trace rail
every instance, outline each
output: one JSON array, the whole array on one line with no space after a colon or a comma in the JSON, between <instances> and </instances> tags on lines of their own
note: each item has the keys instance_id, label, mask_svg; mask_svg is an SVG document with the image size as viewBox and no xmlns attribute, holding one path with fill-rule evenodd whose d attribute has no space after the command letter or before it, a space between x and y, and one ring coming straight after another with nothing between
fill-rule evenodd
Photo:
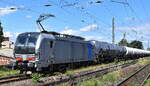
<instances>
[{"instance_id":1,"label":"rail","mask_svg":"<svg viewBox=\"0 0 150 86\"><path fill-rule=\"evenodd\" d=\"M21 80L25 80L31 78L30 75L19 74L17 75L9 76L5 77L1 77L0 80L0 85L3 84L10 82L20 81Z\"/></svg>"},{"instance_id":2,"label":"rail","mask_svg":"<svg viewBox=\"0 0 150 86\"><path fill-rule=\"evenodd\" d=\"M150 73L149 73L141 85L142 86L143 86L147 83L146 82L150 77Z\"/></svg>"},{"instance_id":3,"label":"rail","mask_svg":"<svg viewBox=\"0 0 150 86\"><path fill-rule=\"evenodd\" d=\"M124 80L117 84L116 86L128 86L139 85L137 86L144 84L145 80L148 76L150 72L150 63L144 66L134 73L128 77Z\"/></svg>"},{"instance_id":4,"label":"rail","mask_svg":"<svg viewBox=\"0 0 150 86\"><path fill-rule=\"evenodd\" d=\"M64 83L68 83L72 86L74 86L77 82L91 78L96 77L103 76L103 75L116 70L122 68L124 68L128 66L136 63L136 61L132 61L127 63L115 65L107 67L102 68L98 68L94 70L80 72L75 74L72 76L67 76L63 75L56 78L56 76L54 80L52 79L49 81L43 80L40 82L44 82L42 83L37 84L37 86L52 86ZM50 80L50 77L49 78Z\"/></svg>"}]
</instances>

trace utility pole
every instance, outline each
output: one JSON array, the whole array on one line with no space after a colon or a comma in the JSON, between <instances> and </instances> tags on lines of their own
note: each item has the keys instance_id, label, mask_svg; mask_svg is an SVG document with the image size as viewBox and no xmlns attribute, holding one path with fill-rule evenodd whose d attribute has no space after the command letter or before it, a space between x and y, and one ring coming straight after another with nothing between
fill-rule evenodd
<instances>
[{"instance_id":1,"label":"utility pole","mask_svg":"<svg viewBox=\"0 0 150 86\"><path fill-rule=\"evenodd\" d=\"M148 48L146 49L149 49L149 39L148 42Z\"/></svg>"},{"instance_id":2,"label":"utility pole","mask_svg":"<svg viewBox=\"0 0 150 86\"><path fill-rule=\"evenodd\" d=\"M127 38L126 37L126 33L127 32L123 33L123 39Z\"/></svg>"},{"instance_id":3,"label":"utility pole","mask_svg":"<svg viewBox=\"0 0 150 86\"><path fill-rule=\"evenodd\" d=\"M115 30L114 22L114 18L113 16L112 23L112 43L115 44L115 33L114 28Z\"/></svg>"},{"instance_id":4,"label":"utility pole","mask_svg":"<svg viewBox=\"0 0 150 86\"><path fill-rule=\"evenodd\" d=\"M137 41L137 31L136 30L132 30L135 34L136 39Z\"/></svg>"}]
</instances>

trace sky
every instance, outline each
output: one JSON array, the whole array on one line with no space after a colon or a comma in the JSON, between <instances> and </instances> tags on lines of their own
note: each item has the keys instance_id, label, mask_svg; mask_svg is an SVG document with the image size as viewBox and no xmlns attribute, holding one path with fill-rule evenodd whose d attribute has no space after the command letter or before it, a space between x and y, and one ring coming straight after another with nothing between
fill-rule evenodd
<instances>
[{"instance_id":1,"label":"sky","mask_svg":"<svg viewBox=\"0 0 150 86\"><path fill-rule=\"evenodd\" d=\"M55 16L56 17L51 17L41 22L45 29L49 31L54 31L62 33L75 35L84 37L87 40L96 40L110 42L111 44L112 36L112 19L114 16L115 22L115 41L116 45L123 37L123 34L126 33L126 38L128 42L130 42L134 40L138 40L142 41L145 49L148 47L148 40L150 40L149 35L150 37L150 12L149 14L150 7L149 2L150 4L150 0L0 0L0 20L2 24L2 26L4 30L4 36L10 37L11 41L15 41L18 34L25 32L37 32L41 30L37 27L36 21L39 17L40 15L45 14L51 14Z\"/></svg>"}]
</instances>

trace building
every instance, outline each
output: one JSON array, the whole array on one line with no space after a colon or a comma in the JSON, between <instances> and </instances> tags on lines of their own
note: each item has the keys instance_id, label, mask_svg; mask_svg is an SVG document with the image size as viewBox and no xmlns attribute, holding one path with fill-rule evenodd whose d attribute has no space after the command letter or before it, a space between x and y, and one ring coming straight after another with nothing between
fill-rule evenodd
<instances>
[{"instance_id":1,"label":"building","mask_svg":"<svg viewBox=\"0 0 150 86\"><path fill-rule=\"evenodd\" d=\"M0 55L0 67L2 65L6 65L10 64L10 62L14 59L12 57L4 56L5 55Z\"/></svg>"},{"instance_id":2,"label":"building","mask_svg":"<svg viewBox=\"0 0 150 86\"><path fill-rule=\"evenodd\" d=\"M15 59L13 57L13 49L14 43L9 40L9 37L4 37L3 40L2 44L1 42L2 46L0 49L0 65L6 65L10 64L11 60Z\"/></svg>"},{"instance_id":3,"label":"building","mask_svg":"<svg viewBox=\"0 0 150 86\"><path fill-rule=\"evenodd\" d=\"M10 64L10 62L14 59L13 56L13 49L9 48L10 49L6 48L2 48L4 49L0 49L0 65L6 65Z\"/></svg>"},{"instance_id":4,"label":"building","mask_svg":"<svg viewBox=\"0 0 150 86\"><path fill-rule=\"evenodd\" d=\"M2 44L1 42L2 46L1 48L3 49L4 48L13 48L14 47L14 43L9 40L9 37L4 37Z\"/></svg>"}]
</instances>

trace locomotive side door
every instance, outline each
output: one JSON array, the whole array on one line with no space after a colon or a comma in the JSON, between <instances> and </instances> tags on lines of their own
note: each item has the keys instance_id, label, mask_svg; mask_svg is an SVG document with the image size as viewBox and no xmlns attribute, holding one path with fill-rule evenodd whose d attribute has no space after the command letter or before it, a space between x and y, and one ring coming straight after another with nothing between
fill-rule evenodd
<instances>
[{"instance_id":1,"label":"locomotive side door","mask_svg":"<svg viewBox=\"0 0 150 86\"><path fill-rule=\"evenodd\" d=\"M40 59L42 67L47 67L52 63L53 63L54 56L53 55L54 40L49 39L45 38L45 40L44 38L41 44L41 46L40 53L41 51L40 55Z\"/></svg>"}]
</instances>

